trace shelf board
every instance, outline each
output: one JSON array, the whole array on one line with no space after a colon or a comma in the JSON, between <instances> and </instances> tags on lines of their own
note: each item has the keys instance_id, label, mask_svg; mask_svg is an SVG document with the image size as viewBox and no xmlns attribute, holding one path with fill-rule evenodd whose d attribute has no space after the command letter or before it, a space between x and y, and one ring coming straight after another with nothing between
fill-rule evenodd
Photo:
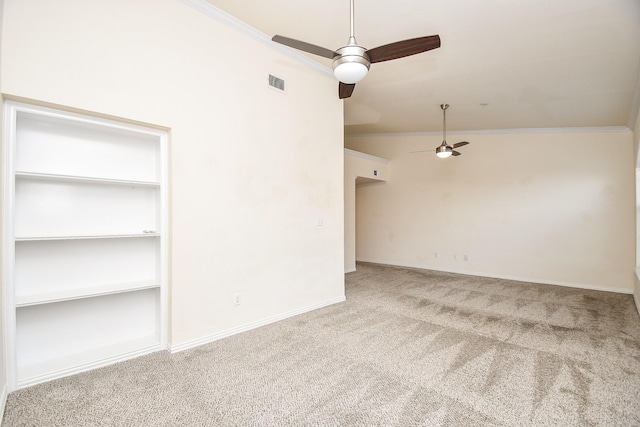
<instances>
[{"instance_id":1,"label":"shelf board","mask_svg":"<svg viewBox=\"0 0 640 427\"><path fill-rule=\"evenodd\" d=\"M98 239L111 239L134 238L159 237L161 233L155 232L151 232L147 233L116 234L90 235L71 235L49 236L16 236L14 240L18 242L23 241L38 241L61 240L75 240Z\"/></svg>"},{"instance_id":2,"label":"shelf board","mask_svg":"<svg viewBox=\"0 0 640 427\"><path fill-rule=\"evenodd\" d=\"M125 342L121 342L89 350L28 365L18 365L17 379L18 389L68 375L74 374L129 359L160 350L160 340L156 335L152 335Z\"/></svg>"},{"instance_id":3,"label":"shelf board","mask_svg":"<svg viewBox=\"0 0 640 427\"><path fill-rule=\"evenodd\" d=\"M120 293L131 292L161 287L158 282L136 282L132 283L126 283L97 286L79 289L62 290L53 292L23 295L16 295L16 307L24 307L36 305L54 303L78 299L95 297Z\"/></svg>"},{"instance_id":4,"label":"shelf board","mask_svg":"<svg viewBox=\"0 0 640 427\"><path fill-rule=\"evenodd\" d=\"M16 178L25 179L56 181L82 183L90 183L112 185L145 186L143 187L159 187L161 183L153 181L145 181L127 180L103 178L78 176L57 174L39 173L21 171L17 171L15 174Z\"/></svg>"}]
</instances>

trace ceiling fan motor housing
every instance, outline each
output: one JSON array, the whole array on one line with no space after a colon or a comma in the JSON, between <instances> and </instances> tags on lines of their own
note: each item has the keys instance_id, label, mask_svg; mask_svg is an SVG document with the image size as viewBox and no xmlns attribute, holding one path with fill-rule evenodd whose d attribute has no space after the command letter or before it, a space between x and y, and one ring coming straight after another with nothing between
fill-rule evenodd
<instances>
[{"instance_id":1,"label":"ceiling fan motor housing","mask_svg":"<svg viewBox=\"0 0 640 427\"><path fill-rule=\"evenodd\" d=\"M445 158L451 156L453 153L453 149L445 143L447 142L445 140L441 145L436 148L436 155L441 158Z\"/></svg>"},{"instance_id":2,"label":"ceiling fan motor housing","mask_svg":"<svg viewBox=\"0 0 640 427\"><path fill-rule=\"evenodd\" d=\"M278 35L273 36L272 40L296 49L333 60L333 69L334 75L339 82L338 95L340 99L348 98L352 95L355 85L367 75L371 63L381 62L417 54L440 47L440 39L438 35L410 39L384 45L368 50L358 45L355 38L354 23L354 0L350 0L350 35L348 44L334 51L320 46Z\"/></svg>"},{"instance_id":3,"label":"ceiling fan motor housing","mask_svg":"<svg viewBox=\"0 0 640 427\"><path fill-rule=\"evenodd\" d=\"M338 54L333 61L333 68L336 78L343 83L350 84L356 83L365 77L370 67L370 60L364 47L354 44L350 44L335 51Z\"/></svg>"}]
</instances>

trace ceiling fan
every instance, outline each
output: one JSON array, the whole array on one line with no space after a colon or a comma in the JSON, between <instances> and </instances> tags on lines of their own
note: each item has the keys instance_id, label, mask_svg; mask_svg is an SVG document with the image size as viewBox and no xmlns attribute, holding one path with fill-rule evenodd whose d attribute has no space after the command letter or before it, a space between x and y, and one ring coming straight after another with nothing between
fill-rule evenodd
<instances>
[{"instance_id":1,"label":"ceiling fan","mask_svg":"<svg viewBox=\"0 0 640 427\"><path fill-rule=\"evenodd\" d=\"M335 77L339 80L339 98L343 99L351 96L357 83L365 77L372 63L387 61L413 55L437 48L441 45L439 36L435 35L410 39L381 46L369 50L357 44L354 33L354 0L351 0L350 5L350 35L348 44L334 51L326 48L301 41L278 35L273 36L272 41L306 52L328 58L333 60L333 68Z\"/></svg>"},{"instance_id":2,"label":"ceiling fan","mask_svg":"<svg viewBox=\"0 0 640 427\"><path fill-rule=\"evenodd\" d=\"M458 156L462 154L454 149L470 144L470 142L466 141L459 142L452 145L448 145L446 141L446 111L448 107L449 109L449 104L441 104L440 106L443 111L443 139L442 143L434 150L429 150L415 151L411 153L434 151L439 158L446 158L452 156Z\"/></svg>"}]
</instances>

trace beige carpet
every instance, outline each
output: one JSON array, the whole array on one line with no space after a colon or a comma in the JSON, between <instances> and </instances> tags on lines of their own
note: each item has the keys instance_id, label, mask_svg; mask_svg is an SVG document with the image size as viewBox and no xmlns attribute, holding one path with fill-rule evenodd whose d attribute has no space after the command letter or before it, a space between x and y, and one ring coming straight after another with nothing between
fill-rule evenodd
<instances>
[{"instance_id":1,"label":"beige carpet","mask_svg":"<svg viewBox=\"0 0 640 427\"><path fill-rule=\"evenodd\" d=\"M371 264L359 264L357 272L346 275L348 301L175 355L161 352L87 373L20 390L8 397L3 426L428 426L640 426L640 321L631 296Z\"/></svg>"}]
</instances>

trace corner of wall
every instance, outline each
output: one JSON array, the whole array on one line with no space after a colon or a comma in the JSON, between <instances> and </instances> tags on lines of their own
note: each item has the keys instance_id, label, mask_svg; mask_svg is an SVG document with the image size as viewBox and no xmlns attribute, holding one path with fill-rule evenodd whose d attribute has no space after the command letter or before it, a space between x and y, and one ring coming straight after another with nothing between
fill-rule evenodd
<instances>
[{"instance_id":1,"label":"corner of wall","mask_svg":"<svg viewBox=\"0 0 640 427\"><path fill-rule=\"evenodd\" d=\"M4 315L5 317L4 278L4 267L0 264L0 426L2 425L4 410L8 394L8 387L6 363L6 352L5 335L6 337ZM4 135L4 100L0 93L0 135ZM0 188L4 188L4 170L0 167ZM4 249L0 246L0 258L4 260ZM4 236L0 230L0 241L4 241ZM4 217L2 217L0 223L4 223ZM2 0L0 0L0 10L2 7ZM0 142L4 143L3 138L0 138ZM3 200L0 206L4 206L4 200ZM2 19L0 13L0 21ZM0 211L4 211L3 207ZM1 32L1 24L0 29Z\"/></svg>"},{"instance_id":2,"label":"corner of wall","mask_svg":"<svg viewBox=\"0 0 640 427\"><path fill-rule=\"evenodd\" d=\"M0 426L2 425L3 417L6 404L8 395L7 388L7 383L3 384L2 383L2 387L0 391Z\"/></svg>"},{"instance_id":3,"label":"corner of wall","mask_svg":"<svg viewBox=\"0 0 640 427\"><path fill-rule=\"evenodd\" d=\"M633 100L628 126L632 131L636 170L636 208L640 202L638 182L640 163L640 62L638 67ZM640 263L638 258L640 249L638 245L640 229L640 217L636 213L636 271L633 294L636 307L640 315Z\"/></svg>"},{"instance_id":4,"label":"corner of wall","mask_svg":"<svg viewBox=\"0 0 640 427\"><path fill-rule=\"evenodd\" d=\"M640 268L636 268L636 272L634 288L633 295L637 311L640 316Z\"/></svg>"}]
</instances>

